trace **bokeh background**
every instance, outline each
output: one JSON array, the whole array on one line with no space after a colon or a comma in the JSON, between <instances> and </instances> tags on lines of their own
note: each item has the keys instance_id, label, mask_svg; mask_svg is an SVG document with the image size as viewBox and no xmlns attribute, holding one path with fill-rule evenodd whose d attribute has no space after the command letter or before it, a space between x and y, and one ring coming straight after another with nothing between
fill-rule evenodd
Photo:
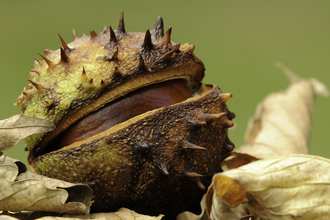
<instances>
[{"instance_id":1,"label":"bokeh background","mask_svg":"<svg viewBox=\"0 0 330 220\"><path fill-rule=\"evenodd\" d=\"M37 52L43 53L44 49L57 49L62 45L57 35L59 33L68 43L72 41L73 26L81 37L83 33L89 34L91 28L100 33L104 25L117 28L120 12L124 10L126 30L130 32L135 31L145 32L148 28L152 28L158 15L163 16L165 28L172 26L172 40L182 44L187 42L196 45L195 53L206 65L206 76L203 82L217 84L223 91L233 93L233 98L228 103L230 110L236 113L235 128L230 131L230 139L238 146L244 143L244 134L248 119L254 115L256 106L267 94L285 89L289 84L288 80L273 64L279 60L304 78L315 77L330 87L330 1L279 0L233 1L196 1L192 0L170 1L109 1L98 1L64 0L50 1L36 0L32 1L17 0L13 1L1 1L0 14L0 78L0 119L4 119L20 113L20 109L12 105L28 81L28 72L33 66L34 56L41 59ZM330 119L329 115L330 99L318 97L315 104L309 153L330 158L329 141ZM20 142L17 146L5 152L4 154L26 162L27 152L24 152L24 142Z\"/></svg>"}]
</instances>

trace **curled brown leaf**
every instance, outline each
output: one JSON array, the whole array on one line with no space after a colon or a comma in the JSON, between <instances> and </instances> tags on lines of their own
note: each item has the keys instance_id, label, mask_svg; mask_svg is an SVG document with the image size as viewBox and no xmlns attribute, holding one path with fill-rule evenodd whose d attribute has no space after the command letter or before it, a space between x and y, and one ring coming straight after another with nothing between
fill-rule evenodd
<instances>
[{"instance_id":1,"label":"curled brown leaf","mask_svg":"<svg viewBox=\"0 0 330 220\"><path fill-rule=\"evenodd\" d=\"M222 166L226 166L230 169L233 169L247 164L251 162L259 160L259 159L251 155L243 153L237 152L231 152L231 155L222 162Z\"/></svg>"}]
</instances>

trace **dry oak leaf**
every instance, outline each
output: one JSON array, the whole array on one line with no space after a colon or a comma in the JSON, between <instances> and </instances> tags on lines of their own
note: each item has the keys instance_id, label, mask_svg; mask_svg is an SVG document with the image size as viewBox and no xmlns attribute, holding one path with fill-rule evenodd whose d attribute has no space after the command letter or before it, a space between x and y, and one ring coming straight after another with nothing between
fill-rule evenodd
<instances>
[{"instance_id":1,"label":"dry oak leaf","mask_svg":"<svg viewBox=\"0 0 330 220\"><path fill-rule=\"evenodd\" d=\"M316 93L326 97L329 93L325 85L315 79L301 79L281 63L276 64L287 76L290 80L291 84L286 91L271 94L261 103L257 107L255 116L249 121L248 128L245 135L245 144L238 150L243 153L247 153L259 158L268 158L281 155L290 154L308 154L308 147L311 123L311 119L315 95Z\"/></svg>"},{"instance_id":2,"label":"dry oak leaf","mask_svg":"<svg viewBox=\"0 0 330 220\"><path fill-rule=\"evenodd\" d=\"M241 167L216 174L215 179L219 175L231 178L243 188L249 201L248 204L250 213L256 218L263 219L272 219L291 220L295 219L304 220L330 219L330 160L325 158L309 155L287 155L269 159L260 160ZM211 214L219 208L213 203ZM216 189L221 191L221 188Z\"/></svg>"},{"instance_id":3,"label":"dry oak leaf","mask_svg":"<svg viewBox=\"0 0 330 220\"><path fill-rule=\"evenodd\" d=\"M0 156L0 210L16 212L25 211L40 211L75 214L88 214L92 203L92 191L88 185L84 184L74 184L55 179L50 178L33 173L27 170L24 164L6 156Z\"/></svg>"},{"instance_id":4,"label":"dry oak leaf","mask_svg":"<svg viewBox=\"0 0 330 220\"><path fill-rule=\"evenodd\" d=\"M6 150L17 144L20 140L30 135L37 133L42 133L51 131L55 129L55 125L50 121L43 119L28 116L24 115L16 115L4 120L0 120L0 151Z\"/></svg>"}]
</instances>

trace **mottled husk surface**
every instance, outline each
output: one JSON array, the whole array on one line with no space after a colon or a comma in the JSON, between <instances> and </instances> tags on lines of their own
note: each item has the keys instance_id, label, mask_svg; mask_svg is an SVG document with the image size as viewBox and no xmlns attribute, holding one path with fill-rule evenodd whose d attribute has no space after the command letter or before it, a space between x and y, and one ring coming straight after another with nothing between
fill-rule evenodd
<instances>
[{"instance_id":1,"label":"mottled husk surface","mask_svg":"<svg viewBox=\"0 0 330 220\"><path fill-rule=\"evenodd\" d=\"M206 187L210 184L213 174L221 171L220 163L230 153L226 142L227 132L227 115L215 120L209 120L209 115L224 112L228 113L227 107L221 99L221 91L214 85L204 85L194 97L182 103L148 112L121 124L116 125L107 131L91 138L84 144L78 142L64 149L38 157L36 161L35 168L38 173L67 181L88 183L94 190L95 196L94 211L112 211L122 207L127 207L142 213L153 215L161 213L171 215L187 210L198 212L198 203L205 192L202 185ZM205 149L195 149L191 146L205 147Z\"/></svg>"},{"instance_id":2,"label":"mottled husk surface","mask_svg":"<svg viewBox=\"0 0 330 220\"><path fill-rule=\"evenodd\" d=\"M189 88L193 91L199 88L204 74L204 65L193 53L194 45L184 44L185 45L176 44L170 40L171 27L164 36L162 24L158 19L154 29L145 33L134 32L126 33L124 28L119 28L114 31L106 26L99 35L76 37L72 43L67 44L62 42L62 47L57 50L45 50L43 60L34 61L34 69L31 69L29 82L17 100L16 105L21 105L21 109L24 114L49 120L57 124L57 129L44 138L44 134L33 135L25 139L28 149L32 150L42 139L41 147L45 146L48 142L76 121L112 101L134 90L153 84L173 79L186 79Z\"/></svg>"}]
</instances>

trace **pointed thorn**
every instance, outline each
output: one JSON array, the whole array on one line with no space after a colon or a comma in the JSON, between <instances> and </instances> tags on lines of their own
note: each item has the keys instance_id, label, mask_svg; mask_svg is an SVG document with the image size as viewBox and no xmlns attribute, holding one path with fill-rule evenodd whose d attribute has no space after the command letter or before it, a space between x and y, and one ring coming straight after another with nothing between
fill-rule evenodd
<instances>
[{"instance_id":1,"label":"pointed thorn","mask_svg":"<svg viewBox=\"0 0 330 220\"><path fill-rule=\"evenodd\" d=\"M62 46L63 48L66 53L70 53L71 50L63 39L60 35L61 34L58 34L61 41Z\"/></svg>"},{"instance_id":2,"label":"pointed thorn","mask_svg":"<svg viewBox=\"0 0 330 220\"><path fill-rule=\"evenodd\" d=\"M207 123L206 122L198 121L196 123L197 126L205 126Z\"/></svg>"},{"instance_id":3,"label":"pointed thorn","mask_svg":"<svg viewBox=\"0 0 330 220\"><path fill-rule=\"evenodd\" d=\"M29 101L32 97L32 90L24 90L23 92L23 96L24 94L28 99Z\"/></svg>"},{"instance_id":4,"label":"pointed thorn","mask_svg":"<svg viewBox=\"0 0 330 220\"><path fill-rule=\"evenodd\" d=\"M191 45L189 46L181 52L185 53L189 53L192 54L195 48L195 46L193 45Z\"/></svg>"},{"instance_id":5,"label":"pointed thorn","mask_svg":"<svg viewBox=\"0 0 330 220\"><path fill-rule=\"evenodd\" d=\"M103 33L103 34L107 32L108 30L109 32L109 28L106 26L104 26L101 33Z\"/></svg>"},{"instance_id":6,"label":"pointed thorn","mask_svg":"<svg viewBox=\"0 0 330 220\"><path fill-rule=\"evenodd\" d=\"M200 178L197 178L193 180L201 190L205 190L205 187L201 181Z\"/></svg>"},{"instance_id":7,"label":"pointed thorn","mask_svg":"<svg viewBox=\"0 0 330 220\"><path fill-rule=\"evenodd\" d=\"M100 85L100 89L104 89L106 87L106 83L102 80L101 79Z\"/></svg>"},{"instance_id":8,"label":"pointed thorn","mask_svg":"<svg viewBox=\"0 0 330 220\"><path fill-rule=\"evenodd\" d=\"M28 72L30 78L32 78L35 74L32 72Z\"/></svg>"},{"instance_id":9,"label":"pointed thorn","mask_svg":"<svg viewBox=\"0 0 330 220\"><path fill-rule=\"evenodd\" d=\"M40 71L35 69L31 69L31 71L39 75L40 75L41 72Z\"/></svg>"},{"instance_id":10,"label":"pointed thorn","mask_svg":"<svg viewBox=\"0 0 330 220\"><path fill-rule=\"evenodd\" d=\"M232 98L232 94L230 93L224 93L220 95L221 101L221 102L225 103L223 102L226 102Z\"/></svg>"},{"instance_id":11,"label":"pointed thorn","mask_svg":"<svg viewBox=\"0 0 330 220\"><path fill-rule=\"evenodd\" d=\"M40 60L34 56L34 58L39 64L40 66Z\"/></svg>"},{"instance_id":12,"label":"pointed thorn","mask_svg":"<svg viewBox=\"0 0 330 220\"><path fill-rule=\"evenodd\" d=\"M233 151L235 147L235 146L230 140L227 135L224 143L223 146L223 147L229 152Z\"/></svg>"},{"instance_id":13,"label":"pointed thorn","mask_svg":"<svg viewBox=\"0 0 330 220\"><path fill-rule=\"evenodd\" d=\"M234 124L231 120L227 119L225 119L223 123L225 126L229 128L229 127L233 127L234 125Z\"/></svg>"},{"instance_id":14,"label":"pointed thorn","mask_svg":"<svg viewBox=\"0 0 330 220\"><path fill-rule=\"evenodd\" d=\"M159 167L159 168L165 175L169 175L168 167L167 163L162 163Z\"/></svg>"},{"instance_id":15,"label":"pointed thorn","mask_svg":"<svg viewBox=\"0 0 330 220\"><path fill-rule=\"evenodd\" d=\"M86 76L86 72L84 66L83 69L82 75L85 76Z\"/></svg>"},{"instance_id":16,"label":"pointed thorn","mask_svg":"<svg viewBox=\"0 0 330 220\"><path fill-rule=\"evenodd\" d=\"M118 46L117 49L113 54L111 58L106 56L103 58L106 59L106 60L111 62L112 61L116 61L117 63L118 59L118 52L119 54L118 50Z\"/></svg>"},{"instance_id":17,"label":"pointed thorn","mask_svg":"<svg viewBox=\"0 0 330 220\"><path fill-rule=\"evenodd\" d=\"M143 44L142 45L143 48L148 49L152 49L153 47L152 41L151 39L151 35L149 30L149 28L146 32Z\"/></svg>"},{"instance_id":18,"label":"pointed thorn","mask_svg":"<svg viewBox=\"0 0 330 220\"><path fill-rule=\"evenodd\" d=\"M34 87L39 91L43 89L42 85L32 81L33 80L27 80L32 84L33 84Z\"/></svg>"},{"instance_id":19,"label":"pointed thorn","mask_svg":"<svg viewBox=\"0 0 330 220\"><path fill-rule=\"evenodd\" d=\"M122 34L126 34L124 20L124 14L122 10L119 22L117 31Z\"/></svg>"},{"instance_id":20,"label":"pointed thorn","mask_svg":"<svg viewBox=\"0 0 330 220\"><path fill-rule=\"evenodd\" d=\"M96 32L94 30L90 30L91 39L93 39L97 37L98 36Z\"/></svg>"},{"instance_id":21,"label":"pointed thorn","mask_svg":"<svg viewBox=\"0 0 330 220\"><path fill-rule=\"evenodd\" d=\"M192 45L188 47L189 51L188 52L192 54L195 49L195 45Z\"/></svg>"},{"instance_id":22,"label":"pointed thorn","mask_svg":"<svg viewBox=\"0 0 330 220\"><path fill-rule=\"evenodd\" d=\"M223 113L215 114L210 114L204 113L205 120L208 124L208 122L212 122L215 121L224 116L228 114L225 112L221 112Z\"/></svg>"},{"instance_id":23,"label":"pointed thorn","mask_svg":"<svg viewBox=\"0 0 330 220\"><path fill-rule=\"evenodd\" d=\"M204 121L190 120L189 122L193 125L195 126L202 127L208 124Z\"/></svg>"},{"instance_id":24,"label":"pointed thorn","mask_svg":"<svg viewBox=\"0 0 330 220\"><path fill-rule=\"evenodd\" d=\"M162 38L164 36L163 21L162 17L160 16L158 16L157 20L152 30L151 29L151 34L156 36L158 38Z\"/></svg>"},{"instance_id":25,"label":"pointed thorn","mask_svg":"<svg viewBox=\"0 0 330 220\"><path fill-rule=\"evenodd\" d=\"M204 176L195 172L184 171L183 174L188 177L193 178L202 177Z\"/></svg>"},{"instance_id":26,"label":"pointed thorn","mask_svg":"<svg viewBox=\"0 0 330 220\"><path fill-rule=\"evenodd\" d=\"M46 100L45 103L46 103L46 107L51 107L49 106L53 105L54 101L52 100Z\"/></svg>"},{"instance_id":27,"label":"pointed thorn","mask_svg":"<svg viewBox=\"0 0 330 220\"><path fill-rule=\"evenodd\" d=\"M113 60L118 60L118 52L119 54L118 50L118 46L117 49L114 53L112 59Z\"/></svg>"},{"instance_id":28,"label":"pointed thorn","mask_svg":"<svg viewBox=\"0 0 330 220\"><path fill-rule=\"evenodd\" d=\"M113 72L114 77L115 76L119 76L120 75L121 77L121 74L118 68L119 67L115 67L114 71Z\"/></svg>"},{"instance_id":29,"label":"pointed thorn","mask_svg":"<svg viewBox=\"0 0 330 220\"><path fill-rule=\"evenodd\" d=\"M52 51L48 49L45 49L44 52L45 56L46 56L52 53Z\"/></svg>"},{"instance_id":30,"label":"pointed thorn","mask_svg":"<svg viewBox=\"0 0 330 220\"><path fill-rule=\"evenodd\" d=\"M171 59L174 52L175 51L170 51L164 55L164 59L167 60Z\"/></svg>"},{"instance_id":31,"label":"pointed thorn","mask_svg":"<svg viewBox=\"0 0 330 220\"><path fill-rule=\"evenodd\" d=\"M62 47L60 47L61 55L61 60L66 63L68 62L69 57L68 56Z\"/></svg>"},{"instance_id":32,"label":"pointed thorn","mask_svg":"<svg viewBox=\"0 0 330 220\"><path fill-rule=\"evenodd\" d=\"M174 51L180 51L180 45L181 47L180 43L175 44L174 47L173 45L171 49Z\"/></svg>"},{"instance_id":33,"label":"pointed thorn","mask_svg":"<svg viewBox=\"0 0 330 220\"><path fill-rule=\"evenodd\" d=\"M186 149L199 150L207 150L207 148L202 147L189 142L187 142L184 148Z\"/></svg>"},{"instance_id":34,"label":"pointed thorn","mask_svg":"<svg viewBox=\"0 0 330 220\"><path fill-rule=\"evenodd\" d=\"M73 39L75 40L79 39L79 37L74 28L73 29Z\"/></svg>"},{"instance_id":35,"label":"pointed thorn","mask_svg":"<svg viewBox=\"0 0 330 220\"><path fill-rule=\"evenodd\" d=\"M84 66L83 68L82 74L81 77L82 82L83 81L87 80L87 76Z\"/></svg>"},{"instance_id":36,"label":"pointed thorn","mask_svg":"<svg viewBox=\"0 0 330 220\"><path fill-rule=\"evenodd\" d=\"M145 68L145 65L144 60L141 55L140 53L139 55L139 59L140 57L139 62L139 68L141 69Z\"/></svg>"},{"instance_id":37,"label":"pointed thorn","mask_svg":"<svg viewBox=\"0 0 330 220\"><path fill-rule=\"evenodd\" d=\"M45 61L51 69L52 68L54 67L54 63L50 60L44 56L42 54L38 53Z\"/></svg>"},{"instance_id":38,"label":"pointed thorn","mask_svg":"<svg viewBox=\"0 0 330 220\"><path fill-rule=\"evenodd\" d=\"M228 112L228 116L227 116L229 120L231 120L235 118L236 118L236 114L232 112Z\"/></svg>"},{"instance_id":39,"label":"pointed thorn","mask_svg":"<svg viewBox=\"0 0 330 220\"><path fill-rule=\"evenodd\" d=\"M169 27L164 36L162 39L162 45L166 45L170 43L171 41L170 37L171 39L171 31L172 27Z\"/></svg>"},{"instance_id":40,"label":"pointed thorn","mask_svg":"<svg viewBox=\"0 0 330 220\"><path fill-rule=\"evenodd\" d=\"M88 82L89 85L92 85L93 83L93 79L90 79Z\"/></svg>"},{"instance_id":41,"label":"pointed thorn","mask_svg":"<svg viewBox=\"0 0 330 220\"><path fill-rule=\"evenodd\" d=\"M111 26L110 27L110 43L113 43L111 42L116 43L117 41L117 39L115 34Z\"/></svg>"},{"instance_id":42,"label":"pointed thorn","mask_svg":"<svg viewBox=\"0 0 330 220\"><path fill-rule=\"evenodd\" d=\"M111 144L113 140L113 137L109 136L105 141L106 144Z\"/></svg>"}]
</instances>

